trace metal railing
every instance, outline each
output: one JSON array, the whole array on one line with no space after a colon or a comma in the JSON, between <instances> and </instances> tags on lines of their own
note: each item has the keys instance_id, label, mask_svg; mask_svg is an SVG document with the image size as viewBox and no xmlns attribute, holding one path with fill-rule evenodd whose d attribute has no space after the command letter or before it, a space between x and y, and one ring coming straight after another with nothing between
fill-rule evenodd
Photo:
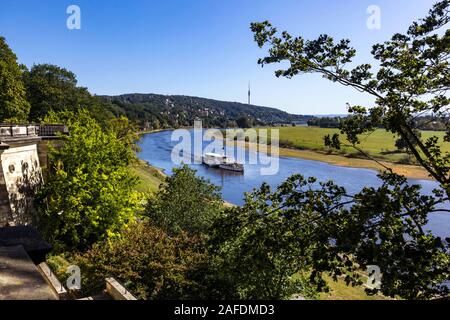
<instances>
[{"instance_id":1,"label":"metal railing","mask_svg":"<svg viewBox=\"0 0 450 320\"><path fill-rule=\"evenodd\" d=\"M57 136L57 133L68 134L69 132L68 128L66 125L60 124L46 124L44 125L38 125L38 136L52 137Z\"/></svg>"},{"instance_id":2,"label":"metal railing","mask_svg":"<svg viewBox=\"0 0 450 320\"><path fill-rule=\"evenodd\" d=\"M8 124L0 124L0 138L10 138L33 137L56 137L57 133L68 134L69 132L67 126L62 124L26 124L22 125Z\"/></svg>"}]
</instances>

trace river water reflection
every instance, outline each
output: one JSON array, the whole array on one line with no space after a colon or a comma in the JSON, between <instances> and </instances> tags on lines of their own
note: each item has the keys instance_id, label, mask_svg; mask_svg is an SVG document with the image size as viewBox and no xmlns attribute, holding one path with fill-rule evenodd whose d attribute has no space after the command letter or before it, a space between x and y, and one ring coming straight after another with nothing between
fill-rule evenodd
<instances>
[{"instance_id":1,"label":"river water reflection","mask_svg":"<svg viewBox=\"0 0 450 320\"><path fill-rule=\"evenodd\" d=\"M314 176L320 181L332 180L346 188L350 194L360 191L365 186L380 186L376 171L367 169L342 167L328 164L323 162L284 157L280 157L278 174L267 176L260 175L261 164L245 165L245 174L230 172L195 164L189 166L197 170L197 174L207 178L213 183L221 187L223 199L235 204L243 204L243 192L248 192L266 182L274 188L281 183L292 174L299 173L305 176ZM174 166L171 160L172 148L179 142L171 140L171 130L144 135L140 143L141 150L139 157L170 175ZM444 237L450 237L450 213L439 213L431 216L428 227L434 234ZM437 187L437 183L433 181L411 179L410 182L420 184L425 193L430 193L433 188Z\"/></svg>"}]
</instances>

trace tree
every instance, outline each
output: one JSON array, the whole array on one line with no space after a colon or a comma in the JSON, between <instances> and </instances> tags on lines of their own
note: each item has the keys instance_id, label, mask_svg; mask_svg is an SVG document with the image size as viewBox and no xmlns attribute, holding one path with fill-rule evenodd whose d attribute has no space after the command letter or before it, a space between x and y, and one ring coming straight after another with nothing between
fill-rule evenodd
<instances>
[{"instance_id":1,"label":"tree","mask_svg":"<svg viewBox=\"0 0 450 320\"><path fill-rule=\"evenodd\" d=\"M378 265L383 273L381 292L390 297L400 296L407 299L421 299L447 295L450 289L443 284L450 276L449 238L445 240L434 236L425 229L428 214L439 210L439 206L446 201L443 193L436 190L432 196L421 195L419 185L409 186L405 179L392 174L387 174L383 177L383 184L377 188L368 187L354 195L348 194L345 189L330 181L318 183L315 178L306 178L301 175L292 175L273 192L266 183L259 189L248 195L244 206L227 210L215 224L213 230L211 254L217 258L224 277L232 277L230 282L238 287L237 291L247 298L272 299L286 298L294 293L313 294L312 284L317 291L327 291L328 287L322 276L326 271L336 280L341 276L348 285L361 285L363 281L360 268L372 264ZM294 278L296 274L309 274L309 284ZM378 290L367 291L372 294Z\"/></svg>"},{"instance_id":2,"label":"tree","mask_svg":"<svg viewBox=\"0 0 450 320\"><path fill-rule=\"evenodd\" d=\"M58 112L66 110L75 112L83 108L89 110L94 118L102 122L112 117L106 104L100 98L92 96L85 87L77 87L77 80L74 73L64 68L48 64L39 64L33 66L30 71L24 74L24 82L26 86L27 94L28 99L31 105L30 115L29 117L31 121L41 121L51 111Z\"/></svg>"},{"instance_id":3,"label":"tree","mask_svg":"<svg viewBox=\"0 0 450 320\"><path fill-rule=\"evenodd\" d=\"M23 72L21 68L17 63L17 57L6 43L5 38L0 37L0 121L18 122L22 122L26 121L30 109L30 105L26 99L26 93L22 79L22 74Z\"/></svg>"},{"instance_id":4,"label":"tree","mask_svg":"<svg viewBox=\"0 0 450 320\"><path fill-rule=\"evenodd\" d=\"M164 184L162 184L156 196L150 198L148 204L146 211L146 215L153 221L155 225L167 231L171 234L177 234L183 231L192 234L201 234L206 232L222 209L223 205L220 193L220 188L212 184L207 180L201 177L195 175L196 171L190 168L186 164L181 167L174 169L172 176L167 177Z\"/></svg>"},{"instance_id":5,"label":"tree","mask_svg":"<svg viewBox=\"0 0 450 320\"><path fill-rule=\"evenodd\" d=\"M154 121L152 123L152 129L156 130L160 128L160 123L158 119L156 118L154 118Z\"/></svg>"},{"instance_id":6,"label":"tree","mask_svg":"<svg viewBox=\"0 0 450 320\"><path fill-rule=\"evenodd\" d=\"M301 226L307 225L312 238L317 239L316 248L305 259L311 258L312 278L320 276L321 272L328 271L337 277L344 272L353 272L356 265L378 264L382 268L383 276L381 292L390 296L399 295L410 299L429 298L448 295L449 289L441 284L449 277L450 260L448 246L450 240L434 236L424 229L430 214L448 214L448 210L440 208L447 204L450 195L449 154L441 150L438 137L433 136L424 141L414 131L415 118L429 114L448 120L449 88L450 29L445 29L450 21L449 11L450 0L441 0L433 6L426 18L412 24L406 34L395 34L390 41L373 46L372 54L380 64L377 73L373 74L371 64L362 64L351 69L347 68L356 54L349 40L334 41L332 37L323 34L314 40L306 40L301 37L294 37L285 31L279 37L277 30L267 21L251 25L255 40L262 49L266 44L270 47L267 56L259 60L260 65L283 62L288 62L288 68L276 71L276 76L290 78L299 74L318 73L327 79L345 86L349 86L376 98L376 105L369 109L362 106L349 107L350 116L341 122L341 132L354 148L371 158L359 145L359 135L369 134L380 126L401 137L418 162L440 185L431 196L422 195L418 185L409 186L404 177L390 173L390 168L385 166L386 172L380 175L383 185L379 188L365 188L357 195L347 195L345 190L333 185L325 185L329 190L321 190L319 199L310 191L295 191L303 182L303 178L291 180L284 192L275 194L282 200L280 206L273 210L280 215L291 215L298 218L313 210L312 219L302 222ZM339 149L341 145L339 134L325 137L325 143L329 146ZM450 125L443 141L450 142ZM352 276L347 276L348 283L358 283Z\"/></svg>"},{"instance_id":7,"label":"tree","mask_svg":"<svg viewBox=\"0 0 450 320\"><path fill-rule=\"evenodd\" d=\"M233 299L248 299L269 300L290 299L294 294L301 293L309 298L316 297L316 291L308 282L304 276L308 270L306 260L302 259L309 248L303 243L303 238L298 237L301 230L297 230L294 225L286 222L281 214L271 214L272 210L276 209L279 202L269 202L276 199L267 197L270 193L270 187L266 183L260 189L251 194L246 194L244 206L228 208L215 222L210 232L209 246L212 259L211 267L215 272L215 276L223 282L228 284L228 292L234 292Z\"/></svg>"},{"instance_id":8,"label":"tree","mask_svg":"<svg viewBox=\"0 0 450 320\"><path fill-rule=\"evenodd\" d=\"M123 233L122 237L111 241L98 243L90 250L83 254L78 254L75 259L75 263L80 267L82 274L82 290L85 295L96 294L104 288L104 278L113 277L119 281L138 298L155 300L162 299L185 299L192 298L199 291L197 283L189 277L203 261L206 256L202 248L197 246L198 240L188 237L184 234L176 237L171 237L162 230L155 227L148 223L135 223Z\"/></svg>"},{"instance_id":9,"label":"tree","mask_svg":"<svg viewBox=\"0 0 450 320\"><path fill-rule=\"evenodd\" d=\"M341 120L339 117L320 117L322 118L318 118L312 119L307 121L308 126L318 126L322 128L339 128Z\"/></svg>"},{"instance_id":10,"label":"tree","mask_svg":"<svg viewBox=\"0 0 450 320\"><path fill-rule=\"evenodd\" d=\"M75 74L65 69L54 65L43 64L39 65L34 65L29 72L25 74L24 79L27 89L28 99L31 105L30 118L34 122L42 119L51 111L60 112L58 111L69 110L74 111L80 108L80 102L86 103L89 98L89 94L86 89L81 89L77 88L77 82Z\"/></svg>"},{"instance_id":11,"label":"tree","mask_svg":"<svg viewBox=\"0 0 450 320\"><path fill-rule=\"evenodd\" d=\"M356 50L350 47L350 40L334 41L332 37L323 34L314 40L306 40L301 37L294 37L284 30L279 38L276 30L268 21L260 23L252 23L251 29L259 46L270 45L269 55L257 61L262 65L287 61L289 65L288 69L276 71L276 75L290 78L298 74L317 73L330 80L368 94L376 98L376 106L369 109L361 106L350 107L349 112L352 116L348 117L341 126L342 131L353 146L360 151L358 135L372 132L376 128L381 126L403 138L420 165L424 167L434 179L438 181L450 196L449 154L441 151L437 137L431 137L424 141L414 134L413 125L415 117L433 112L438 117L448 117L448 106L450 99L446 94L449 88L450 78L449 68L450 46L450 29L444 30L450 21L449 8L450 0L442 0L433 6L426 18L411 25L406 34L395 34L390 41L373 46L372 53L375 59L380 62L380 67L376 75L372 73L370 64L362 64L350 70L346 68L356 54ZM450 141L450 127L448 127L445 141ZM339 143L334 146L339 148Z\"/></svg>"},{"instance_id":12,"label":"tree","mask_svg":"<svg viewBox=\"0 0 450 320\"><path fill-rule=\"evenodd\" d=\"M251 121L248 117L244 116L242 116L238 118L237 117L236 122L239 128L248 128L252 127L252 125Z\"/></svg>"},{"instance_id":13,"label":"tree","mask_svg":"<svg viewBox=\"0 0 450 320\"><path fill-rule=\"evenodd\" d=\"M49 156L51 164L48 180L37 197L38 210L37 221L39 228L50 242L58 248L66 248L70 250L85 250L98 241L116 236L135 219L140 210L140 195L133 190L138 180L129 171L128 166L133 159L134 154L130 147L117 138L117 133L110 129L104 131L85 109L76 113L66 112L58 114L51 112L46 119L47 122L62 122L67 124L70 132L69 136L61 136L62 142L59 147L51 147Z\"/></svg>"},{"instance_id":14,"label":"tree","mask_svg":"<svg viewBox=\"0 0 450 320\"><path fill-rule=\"evenodd\" d=\"M409 149L409 145L407 141L401 137L400 137L395 141L395 145L398 150L401 151L405 150L406 152L410 153ZM413 133L418 137L420 138L421 136L421 132L417 129L413 129ZM414 147L416 143L417 142L413 142Z\"/></svg>"},{"instance_id":15,"label":"tree","mask_svg":"<svg viewBox=\"0 0 450 320\"><path fill-rule=\"evenodd\" d=\"M137 133L138 129L135 125L130 122L129 119L123 116L119 116L121 117L109 119L106 123L107 129L112 131L112 132L116 133L116 138L123 143L126 147L130 148L135 151L140 151L139 147L136 143L140 138L139 134Z\"/></svg>"}]
</instances>

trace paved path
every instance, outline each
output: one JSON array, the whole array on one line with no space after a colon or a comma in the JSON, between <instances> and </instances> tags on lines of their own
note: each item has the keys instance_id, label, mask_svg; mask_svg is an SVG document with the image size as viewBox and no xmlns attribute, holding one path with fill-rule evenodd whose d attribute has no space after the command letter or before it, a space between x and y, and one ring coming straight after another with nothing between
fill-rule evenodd
<instances>
[{"instance_id":1,"label":"paved path","mask_svg":"<svg viewBox=\"0 0 450 320\"><path fill-rule=\"evenodd\" d=\"M36 267L22 246L13 246L11 247L0 247L0 300L56 300L57 298Z\"/></svg>"}]
</instances>

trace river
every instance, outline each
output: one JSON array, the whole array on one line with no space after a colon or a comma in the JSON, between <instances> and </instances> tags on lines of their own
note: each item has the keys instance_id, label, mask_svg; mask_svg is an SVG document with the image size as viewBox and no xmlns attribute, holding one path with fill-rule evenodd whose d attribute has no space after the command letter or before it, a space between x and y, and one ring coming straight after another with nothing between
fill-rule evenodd
<instances>
[{"instance_id":1,"label":"river","mask_svg":"<svg viewBox=\"0 0 450 320\"><path fill-rule=\"evenodd\" d=\"M265 176L260 174L261 164L246 164L244 174L230 172L212 168L199 164L189 165L196 170L198 175L208 178L213 183L221 187L223 199L229 202L239 205L243 203L243 194L259 187L263 182L267 182L273 189L294 173L299 173L307 177L314 176L320 181L332 180L344 187L351 194L358 192L365 186L380 186L376 171L368 169L343 167L332 165L318 161L284 157L279 157L279 169L276 175ZM139 158L162 170L167 174L171 174L174 165L171 159L172 149L179 141L171 141L172 131L163 131L144 135L140 143L141 150L139 154ZM427 227L437 236L450 237L450 213L438 213L430 216ZM430 193L432 189L438 186L435 181L410 179L410 183L421 184L424 193ZM268 156L259 155L263 158Z\"/></svg>"}]
</instances>

